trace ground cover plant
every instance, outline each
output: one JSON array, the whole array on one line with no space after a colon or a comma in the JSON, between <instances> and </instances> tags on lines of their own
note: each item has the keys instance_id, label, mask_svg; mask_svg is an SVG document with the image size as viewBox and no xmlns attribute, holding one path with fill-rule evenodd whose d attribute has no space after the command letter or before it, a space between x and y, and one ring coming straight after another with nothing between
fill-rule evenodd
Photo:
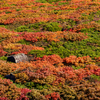
<instances>
[{"instance_id":1,"label":"ground cover plant","mask_svg":"<svg viewBox=\"0 0 100 100\"><path fill-rule=\"evenodd\" d=\"M100 100L100 38L100 0L19 0L0 0L0 100ZM7 58L12 55L21 54L19 53L23 53L29 57L29 61L16 63L7 61Z\"/></svg>"}]
</instances>

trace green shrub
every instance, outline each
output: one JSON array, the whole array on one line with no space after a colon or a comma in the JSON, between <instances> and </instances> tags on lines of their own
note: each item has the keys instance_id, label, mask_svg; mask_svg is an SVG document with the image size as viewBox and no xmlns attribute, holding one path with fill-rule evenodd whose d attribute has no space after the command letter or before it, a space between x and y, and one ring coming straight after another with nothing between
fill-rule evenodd
<instances>
[{"instance_id":1,"label":"green shrub","mask_svg":"<svg viewBox=\"0 0 100 100\"><path fill-rule=\"evenodd\" d=\"M69 4L69 2L67 1L65 2L59 2L58 5L62 5Z\"/></svg>"},{"instance_id":2,"label":"green shrub","mask_svg":"<svg viewBox=\"0 0 100 100\"><path fill-rule=\"evenodd\" d=\"M13 12L7 11L6 14L11 13Z\"/></svg>"},{"instance_id":3,"label":"green shrub","mask_svg":"<svg viewBox=\"0 0 100 100\"><path fill-rule=\"evenodd\" d=\"M75 70L76 69L78 69L83 68L79 66L77 67L73 65L71 67Z\"/></svg>"},{"instance_id":4,"label":"green shrub","mask_svg":"<svg viewBox=\"0 0 100 100\"><path fill-rule=\"evenodd\" d=\"M31 54L35 56L36 57L43 57L45 54L45 50L41 51L42 50L30 50L32 51L28 52L28 54Z\"/></svg>"},{"instance_id":5,"label":"green shrub","mask_svg":"<svg viewBox=\"0 0 100 100\"><path fill-rule=\"evenodd\" d=\"M49 3L61 1L63 0L47 0Z\"/></svg>"},{"instance_id":6,"label":"green shrub","mask_svg":"<svg viewBox=\"0 0 100 100\"><path fill-rule=\"evenodd\" d=\"M33 88L41 90L44 89L46 89L51 86L44 84L45 85L41 84L43 85L32 82L28 82L24 84L26 87L32 89Z\"/></svg>"},{"instance_id":7,"label":"green shrub","mask_svg":"<svg viewBox=\"0 0 100 100\"><path fill-rule=\"evenodd\" d=\"M34 31L30 29L26 26L20 26L16 28L15 31L20 32L26 32L24 31L28 32L32 32Z\"/></svg>"},{"instance_id":8,"label":"green shrub","mask_svg":"<svg viewBox=\"0 0 100 100\"><path fill-rule=\"evenodd\" d=\"M45 22L38 22L40 23L36 23L29 25L29 28L33 28L37 29L41 27L41 26L45 24Z\"/></svg>"},{"instance_id":9,"label":"green shrub","mask_svg":"<svg viewBox=\"0 0 100 100\"><path fill-rule=\"evenodd\" d=\"M50 3L55 2L62 1L64 0L35 0L35 2L48 3L46 2Z\"/></svg>"},{"instance_id":10,"label":"green shrub","mask_svg":"<svg viewBox=\"0 0 100 100\"><path fill-rule=\"evenodd\" d=\"M100 76L98 76L94 74L90 76L92 77L91 78L95 79L99 81L100 81Z\"/></svg>"},{"instance_id":11,"label":"green shrub","mask_svg":"<svg viewBox=\"0 0 100 100\"><path fill-rule=\"evenodd\" d=\"M14 83L16 86L16 87L21 88L25 88L27 87L23 84L19 83L20 84Z\"/></svg>"},{"instance_id":12,"label":"green shrub","mask_svg":"<svg viewBox=\"0 0 100 100\"><path fill-rule=\"evenodd\" d=\"M7 60L7 57L6 56L2 56L1 58L0 56L0 60Z\"/></svg>"},{"instance_id":13,"label":"green shrub","mask_svg":"<svg viewBox=\"0 0 100 100\"><path fill-rule=\"evenodd\" d=\"M69 31L69 29L74 27L77 23L77 22L71 19L57 19L57 23L58 21L61 25L63 30L68 29Z\"/></svg>"},{"instance_id":14,"label":"green shrub","mask_svg":"<svg viewBox=\"0 0 100 100\"><path fill-rule=\"evenodd\" d=\"M28 82L24 84L25 86L31 89L35 86L34 82Z\"/></svg>"},{"instance_id":15,"label":"green shrub","mask_svg":"<svg viewBox=\"0 0 100 100\"><path fill-rule=\"evenodd\" d=\"M35 2L47 3L47 0L35 0Z\"/></svg>"},{"instance_id":16,"label":"green shrub","mask_svg":"<svg viewBox=\"0 0 100 100\"><path fill-rule=\"evenodd\" d=\"M16 29L17 32L22 32L27 31L27 27L25 26L20 26L17 28Z\"/></svg>"},{"instance_id":17,"label":"green shrub","mask_svg":"<svg viewBox=\"0 0 100 100\"><path fill-rule=\"evenodd\" d=\"M60 24L56 22L49 22L51 23L47 23L43 26L43 30L48 31L56 32L57 31L61 31L62 29L62 27L60 27Z\"/></svg>"},{"instance_id":18,"label":"green shrub","mask_svg":"<svg viewBox=\"0 0 100 100\"><path fill-rule=\"evenodd\" d=\"M21 11L23 9L16 9L16 11Z\"/></svg>"},{"instance_id":19,"label":"green shrub","mask_svg":"<svg viewBox=\"0 0 100 100\"><path fill-rule=\"evenodd\" d=\"M27 41L23 39L17 42L19 43L28 45L32 42L28 41Z\"/></svg>"},{"instance_id":20,"label":"green shrub","mask_svg":"<svg viewBox=\"0 0 100 100\"><path fill-rule=\"evenodd\" d=\"M41 29L45 31L50 31L54 32L57 31L61 31L62 29L61 25L57 22L46 22L48 23L42 22L38 22L40 23L36 23L29 25L29 27L28 28L32 30L33 28L37 30L40 30ZM26 29L27 31L27 26Z\"/></svg>"}]
</instances>

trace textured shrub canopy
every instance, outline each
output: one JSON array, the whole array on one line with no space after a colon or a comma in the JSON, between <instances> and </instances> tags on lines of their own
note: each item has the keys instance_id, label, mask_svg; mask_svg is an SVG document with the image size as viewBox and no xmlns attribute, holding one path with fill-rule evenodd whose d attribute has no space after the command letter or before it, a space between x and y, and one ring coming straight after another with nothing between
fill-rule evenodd
<instances>
[{"instance_id":1,"label":"textured shrub canopy","mask_svg":"<svg viewBox=\"0 0 100 100\"><path fill-rule=\"evenodd\" d=\"M100 100L100 9L100 4L99 0L19 0L0 0L0 100L84 100ZM27 55L30 61L15 63L7 61L7 59L9 56L18 54L23 53Z\"/></svg>"}]
</instances>

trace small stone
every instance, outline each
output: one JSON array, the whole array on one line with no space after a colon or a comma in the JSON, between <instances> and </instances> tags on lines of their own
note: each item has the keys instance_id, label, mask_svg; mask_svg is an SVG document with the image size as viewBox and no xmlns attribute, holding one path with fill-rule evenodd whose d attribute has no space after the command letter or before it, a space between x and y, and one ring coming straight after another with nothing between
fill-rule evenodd
<instances>
[{"instance_id":1,"label":"small stone","mask_svg":"<svg viewBox=\"0 0 100 100\"><path fill-rule=\"evenodd\" d=\"M23 53L18 53L20 54L9 56L7 59L7 61L17 63L22 62L29 61L28 57L26 57L28 56Z\"/></svg>"},{"instance_id":2,"label":"small stone","mask_svg":"<svg viewBox=\"0 0 100 100\"><path fill-rule=\"evenodd\" d=\"M12 74L8 75L6 75L5 78L12 80L14 83L15 81L16 80L14 75Z\"/></svg>"}]
</instances>

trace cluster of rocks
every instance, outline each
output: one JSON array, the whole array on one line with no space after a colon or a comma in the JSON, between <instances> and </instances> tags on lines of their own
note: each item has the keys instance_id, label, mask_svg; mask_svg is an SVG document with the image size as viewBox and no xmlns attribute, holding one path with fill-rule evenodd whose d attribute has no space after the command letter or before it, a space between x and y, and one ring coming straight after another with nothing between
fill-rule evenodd
<instances>
[{"instance_id":1,"label":"cluster of rocks","mask_svg":"<svg viewBox=\"0 0 100 100\"><path fill-rule=\"evenodd\" d=\"M12 55L7 58L7 61L10 62L17 63L22 62L29 61L29 60L28 56L23 53L20 53L16 55ZM15 81L16 80L14 75L11 73L10 75L6 75L5 78L12 80L14 83Z\"/></svg>"}]
</instances>

